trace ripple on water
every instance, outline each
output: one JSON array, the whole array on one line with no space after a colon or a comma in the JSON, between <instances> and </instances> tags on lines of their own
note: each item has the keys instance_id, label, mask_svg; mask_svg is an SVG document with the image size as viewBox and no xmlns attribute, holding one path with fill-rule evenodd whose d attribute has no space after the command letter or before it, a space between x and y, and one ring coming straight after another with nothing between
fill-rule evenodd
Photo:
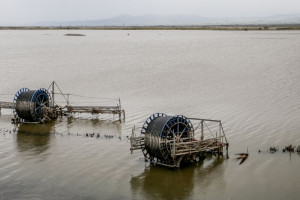
<instances>
[{"instance_id":1,"label":"ripple on water","mask_svg":"<svg viewBox=\"0 0 300 200\"><path fill-rule=\"evenodd\" d=\"M0 60L4 67L0 68L1 74L7 74L0 81L1 93L16 91L21 87L38 88L50 85L45 78L56 79L63 90L87 96L112 97L121 97L122 105L126 111L126 120L120 124L117 119L106 116L92 117L88 115L75 115L70 118L61 118L48 126L22 126L20 131L16 133L8 132L14 128L10 123L11 115L0 115L0 133L0 171L1 199L167 199L296 199L299 195L299 154L267 153L267 149L271 146L299 145L300 88L299 51L299 32L279 31L256 32L200 31L130 31L130 38L127 31L90 31L82 30L87 37L74 39L64 37L62 31L51 31L51 36L48 31L7 31L1 32ZM140 126L152 113L161 112L172 115L180 114L190 117L221 119L230 144L229 149L229 159L221 160L212 158L180 170L171 170L145 164L142 153L138 151L130 154L128 137L133 126ZM241 165L232 161L236 153L243 152L249 149L250 157ZM85 137L85 133L101 133L101 139ZM71 103L81 100L70 95ZM105 134L114 136L114 139L104 139ZM257 153L258 149L263 150L261 154ZM72 137L78 133L81 137Z\"/></svg>"}]
</instances>

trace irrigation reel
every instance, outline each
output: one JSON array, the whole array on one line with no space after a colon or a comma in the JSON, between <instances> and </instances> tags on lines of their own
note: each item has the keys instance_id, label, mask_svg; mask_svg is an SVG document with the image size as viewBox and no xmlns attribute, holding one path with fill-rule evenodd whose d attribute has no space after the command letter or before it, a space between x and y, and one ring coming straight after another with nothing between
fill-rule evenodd
<instances>
[{"instance_id":1,"label":"irrigation reel","mask_svg":"<svg viewBox=\"0 0 300 200\"><path fill-rule=\"evenodd\" d=\"M145 161L150 160L150 162L170 167L179 167L181 162L187 162L205 157L205 153L215 153L221 155L223 152L223 147L228 145L222 126L221 121L219 120L200 119L190 118L180 115L170 116L163 113L155 113L146 119L141 128L140 136L136 137L134 131L130 139L131 141L131 151L141 149L145 158ZM203 124L207 121L217 124L219 132L216 136L204 138L204 128ZM195 130L190 119L200 121L201 127L201 136L199 139L195 138ZM225 142L222 140L225 139Z\"/></svg>"},{"instance_id":2,"label":"irrigation reel","mask_svg":"<svg viewBox=\"0 0 300 200\"><path fill-rule=\"evenodd\" d=\"M41 122L45 120L50 109L50 105L51 97L47 89L41 88L37 90L31 90L27 88L21 88L15 95L13 99L13 104L14 102L15 107L13 111L15 118L15 122Z\"/></svg>"}]
</instances>

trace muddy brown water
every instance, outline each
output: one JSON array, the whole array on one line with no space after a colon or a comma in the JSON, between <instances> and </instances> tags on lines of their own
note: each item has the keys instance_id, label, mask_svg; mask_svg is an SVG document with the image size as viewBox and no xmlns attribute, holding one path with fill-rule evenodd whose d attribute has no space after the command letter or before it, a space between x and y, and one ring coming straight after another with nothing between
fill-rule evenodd
<instances>
[{"instance_id":1,"label":"muddy brown water","mask_svg":"<svg viewBox=\"0 0 300 200\"><path fill-rule=\"evenodd\" d=\"M233 199L300 199L300 155L279 152L272 154L266 152L270 146L277 146L281 148L289 144L300 145L300 31L294 31L142 31L48 31L0 31L0 100L11 100L15 92L24 86L31 89L47 88L54 79L64 92L100 98L84 98L77 96L70 96L71 104L96 104L116 105L119 96L126 111L126 122L119 123L116 117L106 116L75 115L71 118L60 118L53 122L41 125L21 125L15 133L10 122L13 113L9 110L2 110L0 121L0 199ZM209 157L205 161L175 170L150 165L144 162L141 151L130 154L128 137L131 133L131 128L135 125L140 126L149 115L156 112L162 112L170 114L180 114L190 117L221 119L230 144L228 157ZM248 148L250 157L241 165L233 161L236 153L245 152ZM100 133L100 138L85 137L85 133ZM64 34L79 33L86 37L65 37ZM63 99L56 99L63 104ZM104 137L111 134L113 138Z\"/></svg>"}]
</instances>

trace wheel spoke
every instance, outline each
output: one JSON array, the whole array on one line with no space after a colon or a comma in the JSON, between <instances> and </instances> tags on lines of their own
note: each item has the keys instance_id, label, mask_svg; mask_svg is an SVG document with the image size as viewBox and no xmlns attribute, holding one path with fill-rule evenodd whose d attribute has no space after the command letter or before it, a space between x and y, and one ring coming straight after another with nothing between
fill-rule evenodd
<instances>
[{"instance_id":1,"label":"wheel spoke","mask_svg":"<svg viewBox=\"0 0 300 200\"><path fill-rule=\"evenodd\" d=\"M37 98L37 102L40 104L41 104L40 97L39 95Z\"/></svg>"},{"instance_id":2,"label":"wheel spoke","mask_svg":"<svg viewBox=\"0 0 300 200\"><path fill-rule=\"evenodd\" d=\"M180 139L181 138L187 127L186 126L180 135Z\"/></svg>"},{"instance_id":3,"label":"wheel spoke","mask_svg":"<svg viewBox=\"0 0 300 200\"><path fill-rule=\"evenodd\" d=\"M41 106L43 105L39 105L36 109L36 112Z\"/></svg>"},{"instance_id":4,"label":"wheel spoke","mask_svg":"<svg viewBox=\"0 0 300 200\"><path fill-rule=\"evenodd\" d=\"M170 131L172 131L173 137L175 137L175 133L173 129Z\"/></svg>"}]
</instances>

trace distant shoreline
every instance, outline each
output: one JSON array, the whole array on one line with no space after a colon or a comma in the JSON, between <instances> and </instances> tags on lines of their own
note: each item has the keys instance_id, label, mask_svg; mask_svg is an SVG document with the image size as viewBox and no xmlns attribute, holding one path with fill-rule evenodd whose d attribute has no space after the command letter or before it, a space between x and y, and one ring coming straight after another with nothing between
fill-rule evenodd
<instances>
[{"instance_id":1,"label":"distant shoreline","mask_svg":"<svg viewBox=\"0 0 300 200\"><path fill-rule=\"evenodd\" d=\"M224 30L235 31L268 30L300 30L300 24L296 24L274 25L262 24L260 25L202 25L196 26L198 25L184 26L4 26L0 27L0 30Z\"/></svg>"}]
</instances>

